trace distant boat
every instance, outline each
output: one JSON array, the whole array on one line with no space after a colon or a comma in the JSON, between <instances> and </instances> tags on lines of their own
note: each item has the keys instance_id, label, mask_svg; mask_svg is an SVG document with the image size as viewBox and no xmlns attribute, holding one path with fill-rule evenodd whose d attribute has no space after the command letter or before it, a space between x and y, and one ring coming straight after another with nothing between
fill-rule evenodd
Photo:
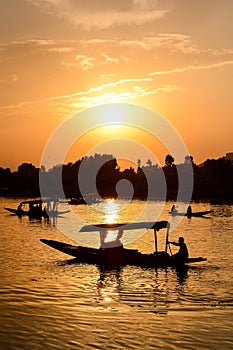
<instances>
[{"instance_id":1,"label":"distant boat","mask_svg":"<svg viewBox=\"0 0 233 350\"><path fill-rule=\"evenodd\" d=\"M79 198L71 198L68 202L68 204L73 205L87 204L85 200L81 197Z\"/></svg>"},{"instance_id":2,"label":"distant boat","mask_svg":"<svg viewBox=\"0 0 233 350\"><path fill-rule=\"evenodd\" d=\"M35 200L31 200L22 202L18 205L17 209L11 208L3 208L6 210L20 217L25 216L27 216L31 218L43 218L56 217L62 214L69 212L69 210L63 211L58 211L57 207L59 202L55 200L49 199L45 200L39 199Z\"/></svg>"},{"instance_id":3,"label":"distant boat","mask_svg":"<svg viewBox=\"0 0 233 350\"><path fill-rule=\"evenodd\" d=\"M68 204L73 205L79 205L84 204L82 205L98 203L101 201L93 194L86 194L85 196L85 200L83 197L72 197L68 202Z\"/></svg>"},{"instance_id":4,"label":"distant boat","mask_svg":"<svg viewBox=\"0 0 233 350\"><path fill-rule=\"evenodd\" d=\"M210 211L206 211L192 212L180 213L177 211L173 211L171 212L172 211L168 212L173 216L187 216L188 218L195 217L201 217L213 212L213 210L208 210Z\"/></svg>"},{"instance_id":5,"label":"distant boat","mask_svg":"<svg viewBox=\"0 0 233 350\"><path fill-rule=\"evenodd\" d=\"M156 268L160 267L177 266L197 262L202 262L208 259L200 257L194 258L189 258L184 261L177 261L173 256L168 253L169 241L169 230L170 224L166 221L160 221L158 222L147 222L127 223L88 225L83 227L80 232L99 232L101 245L100 248L92 248L73 245L53 240L41 239L41 242L57 250L76 258L77 263L83 263L94 264L100 266L105 266L110 267L130 265L145 267L152 267ZM135 249L125 249L119 239L119 235L122 236L125 230L142 229L154 229L155 252L151 254L144 254ZM165 251L158 251L157 242L157 232L161 229L166 229ZM105 240L109 233L112 233L115 229L117 238L110 243Z\"/></svg>"}]
</instances>

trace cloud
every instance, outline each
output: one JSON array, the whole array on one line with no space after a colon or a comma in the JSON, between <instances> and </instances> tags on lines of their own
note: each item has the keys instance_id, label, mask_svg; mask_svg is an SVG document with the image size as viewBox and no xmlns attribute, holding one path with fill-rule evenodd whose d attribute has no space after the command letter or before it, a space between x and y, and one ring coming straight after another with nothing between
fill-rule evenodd
<instances>
[{"instance_id":1,"label":"cloud","mask_svg":"<svg viewBox=\"0 0 233 350\"><path fill-rule=\"evenodd\" d=\"M93 28L104 29L115 25L119 26L126 25L130 25L134 24L139 25L158 19L166 15L171 9L171 5L166 5L167 0L108 0L49 0L26 0L29 2L39 7L44 11L50 14L54 14L71 22L76 26L82 26L84 29L89 30Z\"/></svg>"},{"instance_id":2,"label":"cloud","mask_svg":"<svg viewBox=\"0 0 233 350\"><path fill-rule=\"evenodd\" d=\"M233 64L233 60L228 60L230 61L224 61L210 64L202 65L190 65L182 67L177 67L173 69L169 70L152 72L148 74L148 75L152 77L155 76L164 75L168 75L176 73L181 73L192 70L205 70L222 67L226 65L231 65Z\"/></svg>"},{"instance_id":3,"label":"cloud","mask_svg":"<svg viewBox=\"0 0 233 350\"><path fill-rule=\"evenodd\" d=\"M144 83L151 80L146 78L144 79L127 79L107 84L101 85L95 88L92 88L87 91L84 91L64 96L60 96L53 98L47 100L47 103L55 108L59 108L60 106L70 112L71 109L73 109L73 113L88 108L98 105L106 103L117 102L128 102L150 96L158 95L160 93L169 93L175 91L184 91L184 90L174 85L167 85L155 86L146 84ZM138 85L135 85L137 82L142 84Z\"/></svg>"},{"instance_id":4,"label":"cloud","mask_svg":"<svg viewBox=\"0 0 233 350\"><path fill-rule=\"evenodd\" d=\"M0 63L1 75L0 81L2 89L0 101L3 107L1 108L2 114L9 111L21 114L26 110L32 113L40 108L44 110L54 110L62 112L63 108L70 114L74 112L76 107L82 109L94 104L140 99L152 95L175 91L183 91L188 88L187 79L181 80L177 76L190 71L200 72L205 70L216 69L226 66L231 69L233 62L233 51L228 49L218 49L202 48L194 44L189 36L177 33L167 33L155 35L153 33L141 40L129 41L113 39L69 40L58 41L54 40L32 40L0 45L0 50L2 54L2 59Z\"/></svg>"},{"instance_id":5,"label":"cloud","mask_svg":"<svg viewBox=\"0 0 233 350\"><path fill-rule=\"evenodd\" d=\"M37 110L39 105L45 109L49 108L61 110L63 117L66 110L68 114L103 103L128 101L149 96L156 95L159 93L168 93L176 91L184 92L186 90L173 84L157 85L153 78L154 76L167 75L178 73L182 73L191 70L205 70L222 67L226 65L233 65L233 60L232 60L203 65L194 65L179 67L169 70L150 72L147 76L140 78L130 78L118 80L103 84L81 91L71 94L57 96L36 101L26 101L19 104L0 107L0 111L4 112L5 115L8 110L11 114L12 112L20 115L20 111L24 113L26 109L31 111Z\"/></svg>"},{"instance_id":6,"label":"cloud","mask_svg":"<svg viewBox=\"0 0 233 350\"><path fill-rule=\"evenodd\" d=\"M105 103L114 102L120 102L129 101L159 94L160 93L169 93L175 91L185 91L177 86L171 84L163 85L155 85L152 77L146 77L144 78L131 78L119 80L99 85L95 87L91 88L71 94L57 96L36 101L26 101L18 104L0 107L0 113L2 112L4 116L8 115L16 115L32 113L38 110L51 110L56 111L57 114L61 113L63 119L66 114L70 115L84 109Z\"/></svg>"},{"instance_id":7,"label":"cloud","mask_svg":"<svg viewBox=\"0 0 233 350\"><path fill-rule=\"evenodd\" d=\"M96 57L93 57L85 55L80 54L76 55L73 59L65 60L61 63L68 68L72 68L80 66L83 71L86 71L90 69L95 69L99 67L103 66L107 64L115 64L126 63L130 61L131 59L125 56L121 55L117 57L110 56L104 53L103 53L96 55Z\"/></svg>"},{"instance_id":8,"label":"cloud","mask_svg":"<svg viewBox=\"0 0 233 350\"><path fill-rule=\"evenodd\" d=\"M173 53L178 52L185 54L197 54L206 52L207 50L203 49L202 49L195 44L192 39L191 36L183 34L177 33L157 33L155 34L153 33L149 36L147 36L140 40L121 40L120 45L124 47L129 47L140 48L148 51L160 49L166 49ZM208 50L211 54L212 51L213 50Z\"/></svg>"}]
</instances>

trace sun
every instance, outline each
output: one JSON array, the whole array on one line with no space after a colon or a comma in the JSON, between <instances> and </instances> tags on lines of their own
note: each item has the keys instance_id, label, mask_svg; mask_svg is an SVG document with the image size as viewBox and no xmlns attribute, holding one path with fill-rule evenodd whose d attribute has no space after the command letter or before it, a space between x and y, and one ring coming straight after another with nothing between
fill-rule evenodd
<instances>
[{"instance_id":1,"label":"sun","mask_svg":"<svg viewBox=\"0 0 233 350\"><path fill-rule=\"evenodd\" d=\"M123 125L128 123L124 122L129 118L130 112L129 106L127 104L115 103L108 103L104 105L103 105L101 109L96 109L96 114L97 118L98 116L99 124L103 126L114 125Z\"/></svg>"}]
</instances>

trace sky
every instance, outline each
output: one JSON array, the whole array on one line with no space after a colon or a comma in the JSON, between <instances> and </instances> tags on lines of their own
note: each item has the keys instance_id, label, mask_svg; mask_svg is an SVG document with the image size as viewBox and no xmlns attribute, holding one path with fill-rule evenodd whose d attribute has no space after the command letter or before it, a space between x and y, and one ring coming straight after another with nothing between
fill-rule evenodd
<instances>
[{"instance_id":1,"label":"sky","mask_svg":"<svg viewBox=\"0 0 233 350\"><path fill-rule=\"evenodd\" d=\"M9 167L14 170L25 161L39 167L44 149L56 129L70 117L89 108L108 103L118 103L135 104L149 109L161 115L173 126L185 143L190 154L198 164L209 158L218 158L233 150L232 132L233 122L233 101L232 97L233 77L233 26L232 22L233 0L84 0L0 0L0 118L1 127L0 148L0 166L4 168ZM151 137L135 127L127 131L127 127L113 129L105 127L88 130L67 152L66 161L74 161L92 152L113 153L115 149L126 148L125 142L118 142L122 137L149 149L160 164L164 162L167 150L152 142ZM149 156L143 150L132 149L130 159L136 163L139 158L145 164ZM114 142L105 144L105 140L118 140L114 147Z\"/></svg>"}]
</instances>

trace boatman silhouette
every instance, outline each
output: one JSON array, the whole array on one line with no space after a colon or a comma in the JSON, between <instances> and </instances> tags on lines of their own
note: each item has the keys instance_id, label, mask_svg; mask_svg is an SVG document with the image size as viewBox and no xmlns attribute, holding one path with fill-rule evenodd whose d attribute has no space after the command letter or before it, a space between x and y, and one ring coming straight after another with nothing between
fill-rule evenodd
<instances>
[{"instance_id":1,"label":"boatman silhouette","mask_svg":"<svg viewBox=\"0 0 233 350\"><path fill-rule=\"evenodd\" d=\"M179 237L179 238L178 242L173 242L171 241L167 242L176 246L179 246L179 250L176 254L172 255L173 258L177 260L177 262L183 263L183 262L187 261L189 255L187 246L186 245L183 237Z\"/></svg>"}]
</instances>

